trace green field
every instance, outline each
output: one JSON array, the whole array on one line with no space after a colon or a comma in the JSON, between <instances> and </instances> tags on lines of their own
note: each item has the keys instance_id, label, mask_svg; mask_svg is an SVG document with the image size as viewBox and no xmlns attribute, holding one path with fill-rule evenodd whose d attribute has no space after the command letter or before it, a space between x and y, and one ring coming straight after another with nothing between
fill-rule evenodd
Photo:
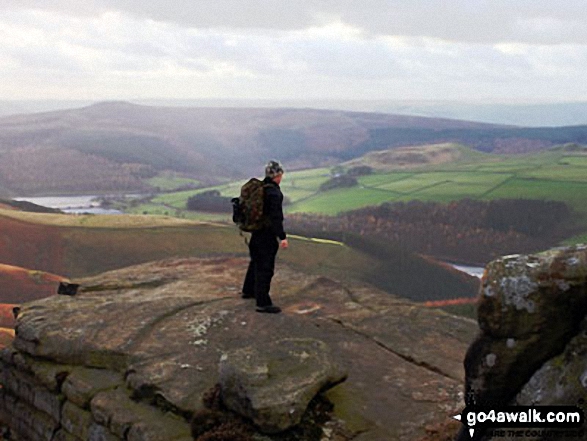
<instances>
[{"instance_id":1,"label":"green field","mask_svg":"<svg viewBox=\"0 0 587 441\"><path fill-rule=\"evenodd\" d=\"M361 185L368 187L377 187L388 184L398 181L406 179L414 175L414 173L410 173L394 172L395 173L380 174L376 174L364 176L360 177L358 180Z\"/></svg>"},{"instance_id":2,"label":"green field","mask_svg":"<svg viewBox=\"0 0 587 441\"><path fill-rule=\"evenodd\" d=\"M356 187L348 189L337 189L326 192L318 192L310 197L295 203L290 206L286 207L286 212L310 212L334 215L340 212L354 209L366 206L375 205L396 200L400 194L389 191L374 189Z\"/></svg>"},{"instance_id":3,"label":"green field","mask_svg":"<svg viewBox=\"0 0 587 441\"><path fill-rule=\"evenodd\" d=\"M549 200L553 200L565 202L579 213L587 214L587 182L576 182L571 180L567 181L562 180L534 179L515 178L508 181L484 195L483 199L518 198Z\"/></svg>"},{"instance_id":4,"label":"green field","mask_svg":"<svg viewBox=\"0 0 587 441\"><path fill-rule=\"evenodd\" d=\"M344 211L384 202L418 200L425 201L448 202L465 198L479 199L522 198L553 200L566 202L578 212L587 215L587 157L560 152L546 152L538 154L506 157L484 156L483 160L477 159L477 163L458 163L447 165L428 166L426 170L398 171L379 173L359 178L359 187L321 192L316 185L313 195L300 199L294 198L297 202L287 209L291 212L305 212L332 215Z\"/></svg>"},{"instance_id":5,"label":"green field","mask_svg":"<svg viewBox=\"0 0 587 441\"><path fill-rule=\"evenodd\" d=\"M587 154L581 151L568 151L557 149L526 155L494 155L471 151L455 144L454 148L458 153L458 159L436 164L416 164L412 167L392 167L358 178L359 186L322 191L319 186L331 178L331 169L324 168L287 172L282 183L282 190L291 203L285 210L290 213L314 213L333 215L345 211L386 202L418 200L425 201L448 202L465 198L485 200L504 198L524 198L560 201L567 202L581 217L587 231ZM164 194L156 197L148 207L147 212L172 214L169 210L183 210L189 196L206 190L217 189L225 196L236 196L244 180L204 189ZM430 145L421 149L429 156L434 150Z\"/></svg>"},{"instance_id":6,"label":"green field","mask_svg":"<svg viewBox=\"0 0 587 441\"><path fill-rule=\"evenodd\" d=\"M197 212L182 210L173 207L169 207L158 204L143 204L138 206L127 209L126 212L130 214L144 214L166 216L172 216L177 218L200 221L226 222L230 219L228 214Z\"/></svg>"},{"instance_id":7,"label":"green field","mask_svg":"<svg viewBox=\"0 0 587 441\"><path fill-rule=\"evenodd\" d=\"M195 195L206 191L217 190L225 197L234 197L238 196L240 192L240 187L247 181L243 180L206 188L161 194L154 198L150 204L140 207L143 211L133 209L132 212L137 213L142 213L145 211L150 214L162 214L166 211L170 213L174 210L185 210L188 198ZM326 182L329 178L329 169L313 169L311 170L295 171L287 174L287 178L282 185L282 189L286 197L293 203L314 196L322 183Z\"/></svg>"},{"instance_id":8,"label":"green field","mask_svg":"<svg viewBox=\"0 0 587 441\"><path fill-rule=\"evenodd\" d=\"M565 165L569 165L581 167L587 167L587 156L566 156L559 161L560 164Z\"/></svg>"}]
</instances>

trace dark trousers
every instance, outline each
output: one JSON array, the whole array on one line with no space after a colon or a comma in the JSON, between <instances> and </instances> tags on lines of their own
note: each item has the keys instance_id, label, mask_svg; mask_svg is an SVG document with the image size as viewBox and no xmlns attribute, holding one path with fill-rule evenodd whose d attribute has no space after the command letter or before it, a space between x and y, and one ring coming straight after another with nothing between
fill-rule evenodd
<instances>
[{"instance_id":1,"label":"dark trousers","mask_svg":"<svg viewBox=\"0 0 587 441\"><path fill-rule=\"evenodd\" d=\"M271 281L274 274L275 260L279 245L275 236L271 231L261 231L253 233L249 244L250 258L251 258L243 286L242 292L247 295L255 295L257 306L263 307L273 305L269 294Z\"/></svg>"}]
</instances>

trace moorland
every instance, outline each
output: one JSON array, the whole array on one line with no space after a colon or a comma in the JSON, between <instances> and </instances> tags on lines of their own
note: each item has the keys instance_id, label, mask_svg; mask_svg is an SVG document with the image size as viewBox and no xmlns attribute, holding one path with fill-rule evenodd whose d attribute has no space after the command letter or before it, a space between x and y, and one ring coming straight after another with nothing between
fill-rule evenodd
<instances>
[{"instance_id":1,"label":"moorland","mask_svg":"<svg viewBox=\"0 0 587 441\"><path fill-rule=\"evenodd\" d=\"M244 241L230 224L228 198L238 195L240 185L250 176L258 175L268 157L283 161L288 172L282 186L286 199L287 229L293 233L293 247L281 256L286 263L307 272L366 281L386 291L421 302L463 298L474 301L479 281L454 270L439 260L481 265L502 254L538 251L554 245L587 240L587 172L587 126L530 128L421 117L308 109L220 109L147 107L123 103L102 103L84 108L0 118L0 194L7 199L0 211L0 262L11 267L1 273L6 283L31 279L27 292L41 292L37 284L52 277L75 278L171 256L247 255ZM122 216L102 216L37 213L34 207L15 206L10 196L112 194L103 201L128 213ZM119 195L125 192L141 192L142 197L124 201ZM188 210L188 200L201 204ZM20 299L7 298L1 302L16 303Z\"/></svg>"}]
</instances>

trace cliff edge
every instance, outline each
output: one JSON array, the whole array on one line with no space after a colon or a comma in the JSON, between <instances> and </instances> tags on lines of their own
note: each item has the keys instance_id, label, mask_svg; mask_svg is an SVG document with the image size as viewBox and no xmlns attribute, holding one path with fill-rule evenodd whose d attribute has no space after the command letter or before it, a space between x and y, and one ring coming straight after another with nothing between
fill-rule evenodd
<instances>
[{"instance_id":1,"label":"cliff edge","mask_svg":"<svg viewBox=\"0 0 587 441\"><path fill-rule=\"evenodd\" d=\"M55 296L23 305L17 320L15 341L2 352L2 385L0 407L14 439L54 441L99 440L186 441L192 439L189 421L206 410L204 401L216 392L221 377L233 379L243 368L238 361L256 359L260 365L249 382L255 386L258 371L264 379L291 371L284 377L293 379L295 368L312 359L316 367L307 375L324 380L319 387L332 407L318 424L318 430L297 439L336 440L415 440L425 435L432 425L463 409L464 354L477 329L474 322L406 301L364 285L344 285L332 279L300 273L281 265L274 280L274 301L285 310L280 316L255 313L253 301L240 299L240 289L247 263L244 259L191 259L166 260L131 267L76 281L82 285L76 296ZM295 430L275 435L256 424L252 440L295 439ZM284 395L284 383L276 383L275 389L263 394L277 396ZM283 357L295 354L299 360L292 365ZM226 361L237 360L227 368Z\"/></svg>"}]
</instances>

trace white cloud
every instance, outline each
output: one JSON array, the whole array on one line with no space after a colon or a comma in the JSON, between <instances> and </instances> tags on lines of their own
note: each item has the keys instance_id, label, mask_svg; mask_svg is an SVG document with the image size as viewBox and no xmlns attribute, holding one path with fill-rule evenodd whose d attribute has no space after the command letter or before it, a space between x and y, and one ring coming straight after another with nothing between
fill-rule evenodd
<instances>
[{"instance_id":1,"label":"white cloud","mask_svg":"<svg viewBox=\"0 0 587 441\"><path fill-rule=\"evenodd\" d=\"M52 2L50 7L34 0L19 0L19 8L8 0L0 17L0 98L70 98L89 99L170 98L276 98L389 99L492 99L539 98L565 100L587 99L587 83L583 80L587 65L587 43L576 44L572 41L585 30L576 24L582 12L571 15L564 3L555 15L547 16L550 11L541 0L523 14L498 0L490 1L453 0L435 3L423 0L362 3L363 9L353 6L359 2L325 0L290 2L281 9L267 6L284 3L252 0L243 11L242 2L220 1L204 13L201 9L202 2L176 2L164 9L161 2L138 3L130 0L122 1L95 0L88 5L78 2ZM494 24L503 19L489 39L488 24ZM298 15L285 25L286 15L297 11ZM266 5L265 17L254 17ZM503 11L493 7L500 2ZM519 4L531 4L525 0L519 0ZM23 5L38 9L21 9Z\"/></svg>"}]
</instances>

